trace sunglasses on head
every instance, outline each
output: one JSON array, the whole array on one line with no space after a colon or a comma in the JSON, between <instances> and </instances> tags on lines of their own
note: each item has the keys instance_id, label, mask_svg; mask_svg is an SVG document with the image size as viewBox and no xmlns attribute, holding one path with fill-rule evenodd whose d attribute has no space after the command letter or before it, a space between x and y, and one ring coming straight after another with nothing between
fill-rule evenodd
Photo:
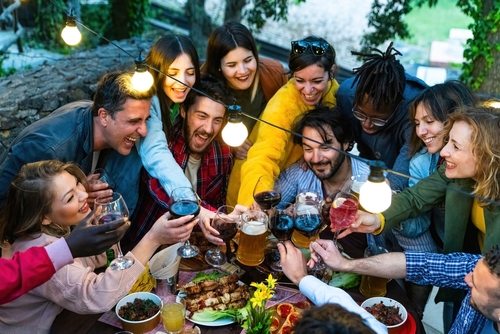
<instances>
[{"instance_id":1,"label":"sunglasses on head","mask_svg":"<svg viewBox=\"0 0 500 334\"><path fill-rule=\"evenodd\" d=\"M319 41L312 41L312 42L301 40L297 40L299 41L293 41L291 42L292 48L292 52L295 54L302 54L308 50L306 49L310 49L314 55L324 55L330 46L328 43Z\"/></svg>"}]
</instances>

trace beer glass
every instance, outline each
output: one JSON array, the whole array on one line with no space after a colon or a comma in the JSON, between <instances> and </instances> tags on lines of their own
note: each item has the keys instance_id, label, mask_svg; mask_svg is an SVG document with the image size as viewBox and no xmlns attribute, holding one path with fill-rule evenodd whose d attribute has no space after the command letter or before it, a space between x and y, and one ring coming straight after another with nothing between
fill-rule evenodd
<instances>
[{"instance_id":1,"label":"beer glass","mask_svg":"<svg viewBox=\"0 0 500 334\"><path fill-rule=\"evenodd\" d=\"M359 287L359 291L367 298L376 297L381 297L386 295L387 291L387 284L390 279L383 278L367 275L362 275L361 283ZM366 248L364 253L364 257L368 257L388 252L385 248L372 244Z\"/></svg>"},{"instance_id":2,"label":"beer glass","mask_svg":"<svg viewBox=\"0 0 500 334\"><path fill-rule=\"evenodd\" d=\"M320 196L317 192L310 190L300 190L296 197L296 210L301 210L308 205L312 205L319 208L322 200ZM296 230L293 232L291 240L295 246L303 248L308 248L311 241L311 239L305 236Z\"/></svg>"},{"instance_id":3,"label":"beer glass","mask_svg":"<svg viewBox=\"0 0 500 334\"><path fill-rule=\"evenodd\" d=\"M240 237L236 256L238 261L243 264L249 266L256 266L260 264L264 261L268 222L268 217L266 213L258 210L248 210L241 215L241 222Z\"/></svg>"},{"instance_id":4,"label":"beer glass","mask_svg":"<svg viewBox=\"0 0 500 334\"><path fill-rule=\"evenodd\" d=\"M169 296L165 298L168 298L163 300L165 304L161 310L161 316L163 321L163 325L165 329L170 334L175 334L180 333L184 326L185 321L186 309L186 305L184 299L174 295Z\"/></svg>"}]
</instances>

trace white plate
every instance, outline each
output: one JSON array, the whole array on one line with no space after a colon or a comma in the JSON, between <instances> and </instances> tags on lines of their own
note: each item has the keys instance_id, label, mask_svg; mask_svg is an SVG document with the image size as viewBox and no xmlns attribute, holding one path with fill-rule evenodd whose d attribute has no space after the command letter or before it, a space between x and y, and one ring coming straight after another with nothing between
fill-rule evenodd
<instances>
[{"instance_id":1,"label":"white plate","mask_svg":"<svg viewBox=\"0 0 500 334\"><path fill-rule=\"evenodd\" d=\"M234 323L235 321L230 318L223 318L208 322L198 321L195 320L190 318L189 316L191 313L190 311L186 310L186 319L196 324L206 326L214 327L218 326L222 326ZM178 297L177 295L176 301L179 301L179 298L187 296L183 292L179 292ZM240 285L246 285L242 282L240 281L236 282Z\"/></svg>"}]
</instances>

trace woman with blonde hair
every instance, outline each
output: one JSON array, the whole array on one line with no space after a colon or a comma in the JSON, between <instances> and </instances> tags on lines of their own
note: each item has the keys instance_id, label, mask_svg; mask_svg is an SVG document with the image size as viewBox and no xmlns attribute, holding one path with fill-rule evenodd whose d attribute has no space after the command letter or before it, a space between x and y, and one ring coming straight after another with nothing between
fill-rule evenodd
<instances>
[{"instance_id":1,"label":"woman with blonde hair","mask_svg":"<svg viewBox=\"0 0 500 334\"><path fill-rule=\"evenodd\" d=\"M76 258L72 264L68 264L57 270L50 280L9 303L0 306L0 333L48 333L56 316L64 309L81 314L101 313L108 311L124 296L128 293L136 281L144 271L147 262L161 244L172 244L188 238L197 220L191 215L182 218L171 220L178 226L166 228L167 217L161 217L139 243L126 256L135 260L132 266L124 270L107 270L99 275L93 272L95 268L105 266L107 262L106 253L96 256ZM6 202L0 218L0 240L10 241L13 253L26 250L35 246L45 246L70 233L71 227L87 216L91 210L87 202L88 197L86 176L76 165L53 160L25 164L10 186Z\"/></svg>"}]
</instances>

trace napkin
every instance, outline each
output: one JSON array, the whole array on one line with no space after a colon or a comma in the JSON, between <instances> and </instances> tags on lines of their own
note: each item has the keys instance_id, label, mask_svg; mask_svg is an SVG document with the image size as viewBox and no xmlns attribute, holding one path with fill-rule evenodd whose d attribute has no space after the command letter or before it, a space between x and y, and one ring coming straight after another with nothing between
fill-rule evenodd
<instances>
[{"instance_id":1,"label":"napkin","mask_svg":"<svg viewBox=\"0 0 500 334\"><path fill-rule=\"evenodd\" d=\"M148 263L150 270L152 276L157 279L166 279L174 276L177 274L181 258L177 254L177 249L184 244L180 242L164 249L153 256Z\"/></svg>"}]
</instances>

